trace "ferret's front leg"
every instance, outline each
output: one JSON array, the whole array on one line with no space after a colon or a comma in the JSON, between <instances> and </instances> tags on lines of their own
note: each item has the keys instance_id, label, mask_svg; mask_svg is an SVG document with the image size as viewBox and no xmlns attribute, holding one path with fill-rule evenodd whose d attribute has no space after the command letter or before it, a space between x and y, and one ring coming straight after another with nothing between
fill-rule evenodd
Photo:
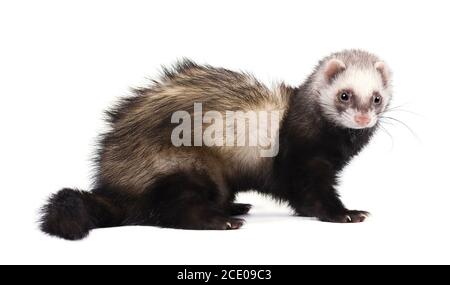
<instances>
[{"instance_id":1,"label":"ferret's front leg","mask_svg":"<svg viewBox=\"0 0 450 285\"><path fill-rule=\"evenodd\" d=\"M363 222L370 213L363 211L349 210L343 205L335 188L336 182L336 173L331 163L324 159L320 158L314 158L308 160L298 169L301 174L293 178L292 188L290 192L289 202L299 216L317 217L320 221L343 223L354 222Z\"/></svg>"}]
</instances>

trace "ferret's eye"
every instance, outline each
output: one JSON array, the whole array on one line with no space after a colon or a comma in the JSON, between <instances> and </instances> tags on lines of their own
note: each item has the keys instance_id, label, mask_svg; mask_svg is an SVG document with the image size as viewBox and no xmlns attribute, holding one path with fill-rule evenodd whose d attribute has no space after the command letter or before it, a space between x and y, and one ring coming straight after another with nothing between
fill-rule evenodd
<instances>
[{"instance_id":1,"label":"ferret's eye","mask_svg":"<svg viewBox=\"0 0 450 285\"><path fill-rule=\"evenodd\" d=\"M345 92L341 92L343 93L340 93L339 98L342 102L346 102L349 101L350 97L349 93Z\"/></svg>"},{"instance_id":2,"label":"ferret's eye","mask_svg":"<svg viewBox=\"0 0 450 285\"><path fill-rule=\"evenodd\" d=\"M379 95L375 95L373 98L373 100L374 104L379 105L382 101L382 97Z\"/></svg>"}]
</instances>

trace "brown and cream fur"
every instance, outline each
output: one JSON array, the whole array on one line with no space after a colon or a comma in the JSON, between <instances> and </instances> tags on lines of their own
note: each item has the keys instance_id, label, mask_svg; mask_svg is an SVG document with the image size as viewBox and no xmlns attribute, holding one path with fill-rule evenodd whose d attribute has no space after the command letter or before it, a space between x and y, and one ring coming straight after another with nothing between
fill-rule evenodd
<instances>
[{"instance_id":1,"label":"brown and cream fur","mask_svg":"<svg viewBox=\"0 0 450 285\"><path fill-rule=\"evenodd\" d=\"M111 126L114 131L106 134L102 140L98 161L99 184L111 184L123 187L131 194L138 194L144 191L151 185L155 178L164 175L194 169L201 172L207 172L221 188L228 188L224 181L243 172L262 172L270 166L270 159L260 158L256 147L249 146L219 147L174 147L169 138L174 126L170 121L170 115L179 110L184 110L194 115L193 102L201 102L205 113L211 110L220 112L231 111L246 111L277 109L283 112L286 110L292 90L282 85L272 90L263 85L250 75L195 64L185 59L171 71L166 70L162 79L148 88L136 90L137 97L125 99L115 111L110 112Z\"/></svg>"}]
</instances>

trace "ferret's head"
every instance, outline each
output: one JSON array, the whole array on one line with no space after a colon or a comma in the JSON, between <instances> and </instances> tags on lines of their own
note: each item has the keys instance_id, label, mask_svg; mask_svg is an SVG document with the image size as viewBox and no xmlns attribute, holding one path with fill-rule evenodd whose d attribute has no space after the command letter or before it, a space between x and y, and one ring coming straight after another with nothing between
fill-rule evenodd
<instances>
[{"instance_id":1,"label":"ferret's head","mask_svg":"<svg viewBox=\"0 0 450 285\"><path fill-rule=\"evenodd\" d=\"M391 99L391 74L389 69L386 64L375 56L367 52L358 50L350 50L333 54L320 62L312 78L312 88L321 107L326 117L333 122L345 128L360 129L373 127L377 122L379 117L388 105Z\"/></svg>"}]
</instances>

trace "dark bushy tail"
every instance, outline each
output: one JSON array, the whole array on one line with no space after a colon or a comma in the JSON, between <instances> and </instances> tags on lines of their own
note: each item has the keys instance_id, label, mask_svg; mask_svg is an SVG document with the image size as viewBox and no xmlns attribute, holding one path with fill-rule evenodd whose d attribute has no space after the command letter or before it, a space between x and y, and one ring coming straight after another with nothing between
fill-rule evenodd
<instances>
[{"instance_id":1,"label":"dark bushy tail","mask_svg":"<svg viewBox=\"0 0 450 285\"><path fill-rule=\"evenodd\" d=\"M47 204L41 209L42 215L40 223L40 227L43 232L56 236L71 240L77 240L86 237L91 229L102 227L119 226L121 218L120 211L106 198L92 192L82 191L65 188L50 197Z\"/></svg>"}]
</instances>

